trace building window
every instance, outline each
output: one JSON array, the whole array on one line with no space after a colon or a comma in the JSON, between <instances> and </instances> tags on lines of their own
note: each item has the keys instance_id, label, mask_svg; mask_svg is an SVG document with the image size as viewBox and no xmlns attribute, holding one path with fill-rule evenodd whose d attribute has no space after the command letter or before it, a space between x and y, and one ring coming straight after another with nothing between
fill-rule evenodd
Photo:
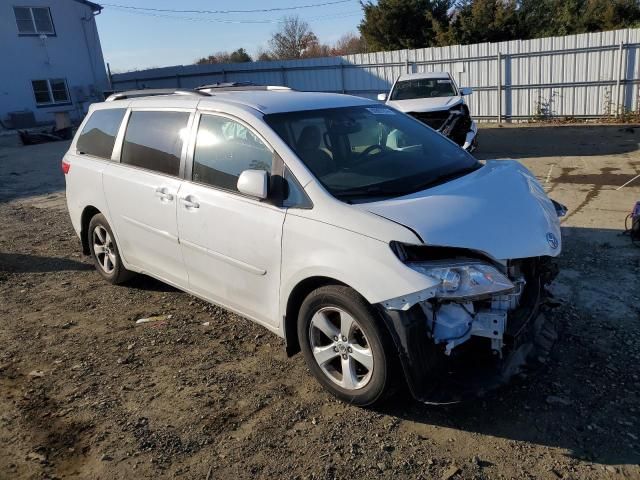
<instances>
[{"instance_id":1,"label":"building window","mask_svg":"<svg viewBox=\"0 0 640 480\"><path fill-rule=\"evenodd\" d=\"M65 79L46 79L42 80L33 80L32 85L37 105L46 105L65 104L70 103L70 100L67 85Z\"/></svg>"},{"instance_id":2,"label":"building window","mask_svg":"<svg viewBox=\"0 0 640 480\"><path fill-rule=\"evenodd\" d=\"M18 33L21 35L55 35L55 32L49 7L14 7L14 12L18 29Z\"/></svg>"}]
</instances>

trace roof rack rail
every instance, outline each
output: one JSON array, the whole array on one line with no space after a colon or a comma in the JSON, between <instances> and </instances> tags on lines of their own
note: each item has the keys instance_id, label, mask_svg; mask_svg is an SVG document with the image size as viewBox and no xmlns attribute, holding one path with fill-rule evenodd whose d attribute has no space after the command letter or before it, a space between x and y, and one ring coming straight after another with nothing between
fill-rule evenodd
<instances>
[{"instance_id":1,"label":"roof rack rail","mask_svg":"<svg viewBox=\"0 0 640 480\"><path fill-rule=\"evenodd\" d=\"M261 85L257 85L251 82L218 82L218 83L203 85L196 88L197 91L204 92L211 94L215 92L222 91L279 91L277 90L291 91L292 89L288 87L282 86Z\"/></svg>"},{"instance_id":2,"label":"roof rack rail","mask_svg":"<svg viewBox=\"0 0 640 480\"><path fill-rule=\"evenodd\" d=\"M143 97L164 95L209 96L207 92L197 90L183 89L142 89L140 90L134 90L119 92L113 94L106 98L106 102L118 100Z\"/></svg>"}]
</instances>

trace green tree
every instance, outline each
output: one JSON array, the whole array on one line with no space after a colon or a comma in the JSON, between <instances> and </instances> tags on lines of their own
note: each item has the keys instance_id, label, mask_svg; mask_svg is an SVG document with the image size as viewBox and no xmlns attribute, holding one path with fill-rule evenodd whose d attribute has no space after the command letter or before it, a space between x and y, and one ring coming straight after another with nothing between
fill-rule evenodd
<instances>
[{"instance_id":1,"label":"green tree","mask_svg":"<svg viewBox=\"0 0 640 480\"><path fill-rule=\"evenodd\" d=\"M624 28L636 26L640 20L640 6L638 0L519 0L518 5L518 14L520 25L520 31L522 38L536 38L548 36L556 36Z\"/></svg>"},{"instance_id":2,"label":"green tree","mask_svg":"<svg viewBox=\"0 0 640 480\"><path fill-rule=\"evenodd\" d=\"M249 62L253 61L251 57L244 48L240 48L230 53L228 52L219 52L199 59L194 63L199 64L207 64L230 63L240 63Z\"/></svg>"},{"instance_id":3,"label":"green tree","mask_svg":"<svg viewBox=\"0 0 640 480\"><path fill-rule=\"evenodd\" d=\"M466 44L486 42L497 42L515 39L520 37L518 13L515 0L466 0L458 6L451 21L449 31L449 40L459 44Z\"/></svg>"},{"instance_id":4,"label":"green tree","mask_svg":"<svg viewBox=\"0 0 640 480\"><path fill-rule=\"evenodd\" d=\"M364 38L369 51L429 47L437 44L437 37L449 24L449 10L454 4L454 0L379 0L376 4L369 0L365 3L361 3L365 15L359 26L360 32Z\"/></svg>"},{"instance_id":5,"label":"green tree","mask_svg":"<svg viewBox=\"0 0 640 480\"><path fill-rule=\"evenodd\" d=\"M244 48L240 48L230 53L229 58L229 63L240 63L251 62L253 61L252 57L248 54Z\"/></svg>"},{"instance_id":6,"label":"green tree","mask_svg":"<svg viewBox=\"0 0 640 480\"><path fill-rule=\"evenodd\" d=\"M581 27L583 31L590 31L607 30L637 26L640 21L640 7L638 1L634 0L586 0L581 16Z\"/></svg>"},{"instance_id":7,"label":"green tree","mask_svg":"<svg viewBox=\"0 0 640 480\"><path fill-rule=\"evenodd\" d=\"M550 31L554 28L554 17L556 6L556 0L519 0L518 13L520 34L523 39L534 38L544 36L548 36Z\"/></svg>"}]
</instances>

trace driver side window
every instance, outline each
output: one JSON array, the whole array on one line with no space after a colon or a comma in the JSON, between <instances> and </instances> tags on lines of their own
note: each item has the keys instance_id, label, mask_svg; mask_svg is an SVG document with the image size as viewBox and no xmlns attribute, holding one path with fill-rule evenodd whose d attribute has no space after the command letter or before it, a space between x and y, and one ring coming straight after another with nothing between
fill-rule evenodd
<instances>
[{"instance_id":1,"label":"driver side window","mask_svg":"<svg viewBox=\"0 0 640 480\"><path fill-rule=\"evenodd\" d=\"M196 141L193 163L192 180L196 182L232 191L237 191L237 181L242 171L250 169L264 170L270 174L272 169L273 152L250 129L238 122L228 118L206 114L201 116Z\"/></svg>"}]
</instances>

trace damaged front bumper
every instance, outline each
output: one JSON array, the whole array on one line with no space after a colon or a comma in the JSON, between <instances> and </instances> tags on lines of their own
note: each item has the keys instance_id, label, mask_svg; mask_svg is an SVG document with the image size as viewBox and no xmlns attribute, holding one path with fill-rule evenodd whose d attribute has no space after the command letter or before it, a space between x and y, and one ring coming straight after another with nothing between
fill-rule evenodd
<instances>
[{"instance_id":1,"label":"damaged front bumper","mask_svg":"<svg viewBox=\"0 0 640 480\"><path fill-rule=\"evenodd\" d=\"M453 141L471 154L478 146L478 129L476 121L472 120L467 109L456 106L446 111L418 112L408 112L411 116L426 124Z\"/></svg>"},{"instance_id":2,"label":"damaged front bumper","mask_svg":"<svg viewBox=\"0 0 640 480\"><path fill-rule=\"evenodd\" d=\"M512 292L472 301L436 301L421 293L399 299L405 303L384 302L379 308L397 347L407 383L414 397L421 402L433 404L453 403L476 397L505 384L516 375L534 369L547 356L556 337L552 325L541 311L545 298L545 287L556 275L555 265L547 258L527 259L522 270L514 280L516 287ZM438 310L440 317L433 315Z\"/></svg>"},{"instance_id":3,"label":"damaged front bumper","mask_svg":"<svg viewBox=\"0 0 640 480\"><path fill-rule=\"evenodd\" d=\"M462 148L470 153L476 150L478 143L478 129L476 121L472 121L471 126L465 137L465 142L462 146Z\"/></svg>"}]
</instances>

